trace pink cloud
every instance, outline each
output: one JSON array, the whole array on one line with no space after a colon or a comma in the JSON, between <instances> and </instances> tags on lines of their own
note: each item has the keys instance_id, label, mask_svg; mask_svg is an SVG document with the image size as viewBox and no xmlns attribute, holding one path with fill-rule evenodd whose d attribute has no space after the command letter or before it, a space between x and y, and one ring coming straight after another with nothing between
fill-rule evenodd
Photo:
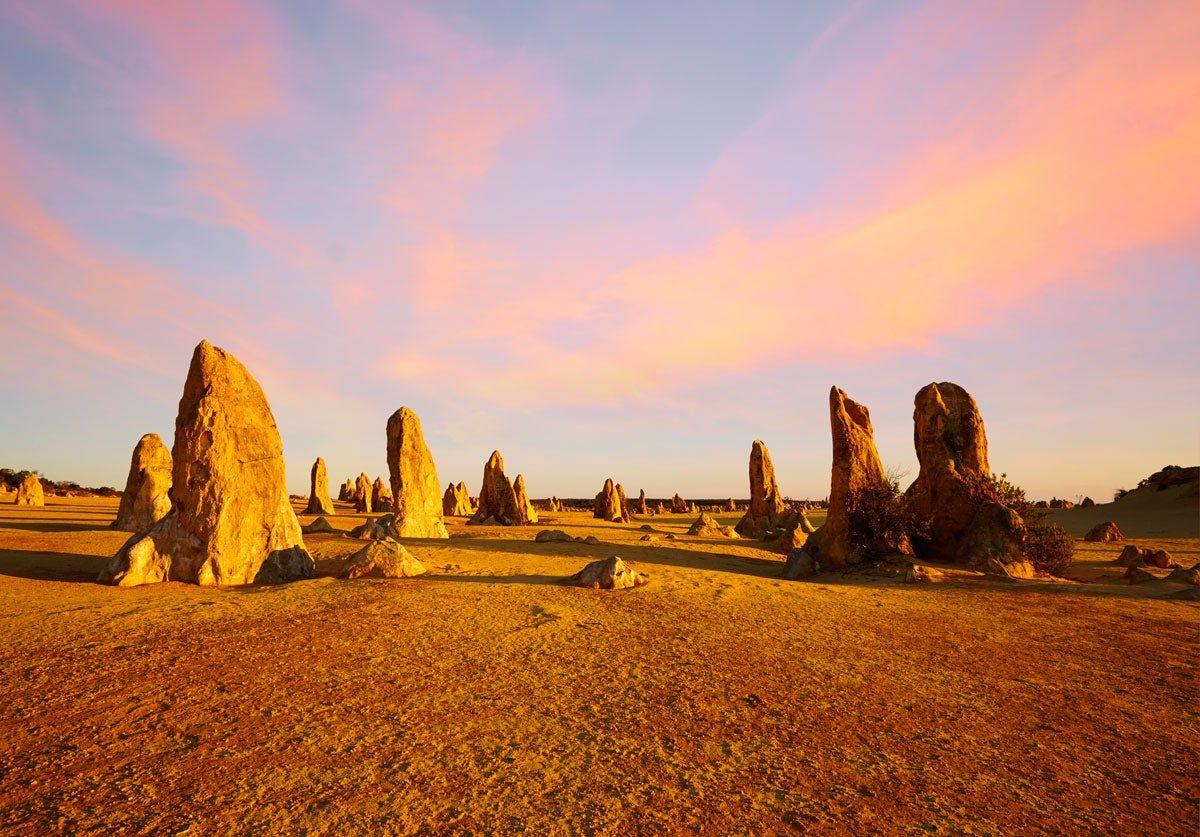
<instances>
[{"instance_id":1,"label":"pink cloud","mask_svg":"<svg viewBox=\"0 0 1200 837\"><path fill-rule=\"evenodd\" d=\"M482 321L465 330L448 314L429 329L448 336L438 348L489 334L498 362L408 353L403 362L405 374L429 379L448 375L480 396L523 403L637 398L719 373L761 368L816 354L827 360L905 349L928 350L942 336L968 333L1057 284L1085 279L1129 251L1193 239L1200 231L1200 66L1194 59L1198 13L1176 3L1135 8L1089 3L1045 29L1045 38L981 70L1003 80L996 100L971 102L967 113L941 113L942 125L891 167L870 198L821 217L802 211L768 225L741 226L733 220L695 249L648 258L584 286L574 281L563 294L554 277L533 275L479 312ZM583 327L601 317L611 324L582 348L547 334L542 327L576 322ZM895 73L898 61L931 58L903 44L880 51L882 63ZM992 122L995 135L978 142L978 129ZM962 49L948 33L942 42Z\"/></svg>"}]
</instances>

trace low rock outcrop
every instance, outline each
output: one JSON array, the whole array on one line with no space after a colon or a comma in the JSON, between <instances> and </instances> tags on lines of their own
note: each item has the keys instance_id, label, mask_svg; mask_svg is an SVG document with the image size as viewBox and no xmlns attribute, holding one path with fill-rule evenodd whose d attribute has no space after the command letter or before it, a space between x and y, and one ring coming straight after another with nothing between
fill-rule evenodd
<instances>
[{"instance_id":1,"label":"low rock outcrop","mask_svg":"<svg viewBox=\"0 0 1200 837\"><path fill-rule=\"evenodd\" d=\"M371 542L347 558L339 573L341 579L355 579L365 577L390 578L410 578L425 574L428 570L406 548L395 540L387 539Z\"/></svg>"},{"instance_id":2,"label":"low rock outcrop","mask_svg":"<svg viewBox=\"0 0 1200 837\"><path fill-rule=\"evenodd\" d=\"M694 536L709 537L739 538L738 534L733 527L721 525L707 513L701 513L688 530L687 534Z\"/></svg>"},{"instance_id":3,"label":"low rock outcrop","mask_svg":"<svg viewBox=\"0 0 1200 837\"><path fill-rule=\"evenodd\" d=\"M1111 521L1105 521L1098 524L1085 534L1084 540L1088 542L1118 542L1126 540L1115 522Z\"/></svg>"},{"instance_id":4,"label":"low rock outcrop","mask_svg":"<svg viewBox=\"0 0 1200 837\"><path fill-rule=\"evenodd\" d=\"M590 563L577 573L569 578L566 583L585 588L608 590L628 589L644 585L648 582L648 575L635 571L632 565L627 564L618 557L615 556Z\"/></svg>"}]
</instances>

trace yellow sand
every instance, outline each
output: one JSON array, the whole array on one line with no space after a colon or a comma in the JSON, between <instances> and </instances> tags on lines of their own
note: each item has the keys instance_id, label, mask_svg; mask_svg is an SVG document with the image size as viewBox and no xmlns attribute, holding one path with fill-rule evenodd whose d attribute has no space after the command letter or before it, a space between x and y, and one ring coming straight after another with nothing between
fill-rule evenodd
<instances>
[{"instance_id":1,"label":"yellow sand","mask_svg":"<svg viewBox=\"0 0 1200 837\"><path fill-rule=\"evenodd\" d=\"M127 535L105 529L117 501L50 498L45 509L0 507L0 831L298 832L455 830L512 833L819 831L1111 831L1194 834L1198 825L1197 604L1156 598L1182 585L1127 585L1111 562L1121 545L1086 545L1072 573L1092 583L907 585L887 579L829 577L812 583L779 580L782 558L750 542L690 538L687 515L608 525L581 513L543 514L539 527L482 530L451 521L451 541L406 541L431 572L421 579L342 582L328 577L277 587L214 589L171 583L122 591L90 581ZM651 575L648 587L616 593L574 589L556 583L593 559L617 554ZM321 572L330 574L359 542L325 535L306 538ZM1165 546L1185 565L1200 559L1200 541L1193 535L1138 543ZM602 545L532 543L540 527L598 536ZM680 537L640 543L642 522ZM345 512L331 521L347 530L363 517Z\"/></svg>"}]
</instances>

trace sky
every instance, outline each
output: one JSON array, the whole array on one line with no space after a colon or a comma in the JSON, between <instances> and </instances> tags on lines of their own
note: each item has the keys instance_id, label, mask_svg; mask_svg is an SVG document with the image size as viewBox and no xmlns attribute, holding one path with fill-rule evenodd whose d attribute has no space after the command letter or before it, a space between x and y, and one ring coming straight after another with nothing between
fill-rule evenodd
<instances>
[{"instance_id":1,"label":"sky","mask_svg":"<svg viewBox=\"0 0 1200 837\"><path fill-rule=\"evenodd\" d=\"M976 397L987 426L992 464L1037 497L1107 497L1164 465L1200 462L1200 6L1192 2L534 2L478 3L0 0L0 464L84 483L122 486L136 439L156 431L169 443L192 349L203 338L235 353L263 385L282 435L290 490L305 494L310 462L323 455L335 484L353 473L386 474L385 422L402 405L419 413L442 480L478 485L489 453L501 449L511 477L524 472L531 496L591 497L607 476L652 496L745 497L751 441L767 442L785 495L822 498L829 490L828 389L835 384L870 409L882 459L913 479L912 398L929 381L956 381Z\"/></svg>"}]
</instances>

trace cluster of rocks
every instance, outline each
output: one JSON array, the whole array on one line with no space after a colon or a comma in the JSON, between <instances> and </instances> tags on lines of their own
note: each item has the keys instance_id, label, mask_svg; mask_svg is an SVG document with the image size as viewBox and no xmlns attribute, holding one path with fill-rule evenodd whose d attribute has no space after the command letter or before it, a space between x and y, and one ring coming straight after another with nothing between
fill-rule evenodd
<instances>
[{"instance_id":1,"label":"cluster of rocks","mask_svg":"<svg viewBox=\"0 0 1200 837\"><path fill-rule=\"evenodd\" d=\"M518 475L516 485L506 476L503 458L499 451L494 451L485 465L477 509L466 525L500 525L504 526L527 525L538 522L537 514L529 500L522 475Z\"/></svg>"},{"instance_id":2,"label":"cluster of rocks","mask_svg":"<svg viewBox=\"0 0 1200 837\"><path fill-rule=\"evenodd\" d=\"M534 539L536 543L544 543L571 542L591 544L600 544L599 538L590 535L585 537L573 536L561 530L541 530L536 535Z\"/></svg>"},{"instance_id":3,"label":"cluster of rocks","mask_svg":"<svg viewBox=\"0 0 1200 837\"><path fill-rule=\"evenodd\" d=\"M632 518L628 500L621 484L615 484L612 478L607 478L601 490L595 497L593 511L594 518L612 522L629 522Z\"/></svg>"},{"instance_id":4,"label":"cluster of rocks","mask_svg":"<svg viewBox=\"0 0 1200 837\"><path fill-rule=\"evenodd\" d=\"M904 495L904 502L914 516L926 522L929 534L915 545L901 532L851 533L851 505L855 497L874 490L887 491L891 486L875 446L869 411L834 386L829 397L833 458L828 513L825 524L809 536L803 546L790 552L784 576L797 579L822 570L839 569L862 563L868 555L911 557L918 554L931 560L961 564L1014 578L1032 578L1036 571L1021 551L1027 528L1017 511L999 501L989 488L990 475L985 428L976 402L961 386L945 382L928 384L915 395L914 442L920 468L916 479Z\"/></svg>"},{"instance_id":5,"label":"cluster of rocks","mask_svg":"<svg viewBox=\"0 0 1200 837\"><path fill-rule=\"evenodd\" d=\"M256 581L278 581L311 577L314 569L286 491L281 439L265 395L255 379L235 357L205 341L194 350L175 424L170 511L145 531L131 537L101 573L100 581L129 586L175 579L201 584L247 584Z\"/></svg>"},{"instance_id":6,"label":"cluster of rocks","mask_svg":"<svg viewBox=\"0 0 1200 837\"><path fill-rule=\"evenodd\" d=\"M475 510L465 483L461 482L455 484L450 482L442 496L442 509L444 517L458 516L469 517L473 515Z\"/></svg>"},{"instance_id":7,"label":"cluster of rocks","mask_svg":"<svg viewBox=\"0 0 1200 837\"><path fill-rule=\"evenodd\" d=\"M687 530L688 535L714 538L719 537L736 539L740 537L733 527L720 524L706 512L702 512Z\"/></svg>"}]
</instances>

